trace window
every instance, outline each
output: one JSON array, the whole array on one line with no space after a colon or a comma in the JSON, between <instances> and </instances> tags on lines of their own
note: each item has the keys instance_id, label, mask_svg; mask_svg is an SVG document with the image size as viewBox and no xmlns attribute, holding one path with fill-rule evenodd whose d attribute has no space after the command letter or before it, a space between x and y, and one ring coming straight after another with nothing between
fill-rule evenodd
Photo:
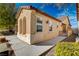
<instances>
[{"instance_id":1,"label":"window","mask_svg":"<svg viewBox=\"0 0 79 59\"><path fill-rule=\"evenodd\" d=\"M49 29L49 31L52 31L52 26L50 26Z\"/></svg>"},{"instance_id":2,"label":"window","mask_svg":"<svg viewBox=\"0 0 79 59\"><path fill-rule=\"evenodd\" d=\"M42 20L41 22L40 18L37 18L37 32L42 32Z\"/></svg>"},{"instance_id":3,"label":"window","mask_svg":"<svg viewBox=\"0 0 79 59\"><path fill-rule=\"evenodd\" d=\"M53 27L52 21L49 21L48 26L49 24L49 31L52 31L52 25Z\"/></svg>"},{"instance_id":4,"label":"window","mask_svg":"<svg viewBox=\"0 0 79 59\"><path fill-rule=\"evenodd\" d=\"M19 19L18 24L18 30L19 34L22 34L22 19Z\"/></svg>"},{"instance_id":5,"label":"window","mask_svg":"<svg viewBox=\"0 0 79 59\"><path fill-rule=\"evenodd\" d=\"M37 32L42 32L42 26L41 25L37 25Z\"/></svg>"},{"instance_id":6,"label":"window","mask_svg":"<svg viewBox=\"0 0 79 59\"><path fill-rule=\"evenodd\" d=\"M38 17L37 19L37 23L42 24L42 22Z\"/></svg>"}]
</instances>

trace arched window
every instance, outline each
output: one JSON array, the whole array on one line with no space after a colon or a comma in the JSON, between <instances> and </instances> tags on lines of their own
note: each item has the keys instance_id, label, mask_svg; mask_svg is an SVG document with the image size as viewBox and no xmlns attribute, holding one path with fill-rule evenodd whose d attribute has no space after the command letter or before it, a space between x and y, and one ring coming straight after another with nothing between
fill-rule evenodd
<instances>
[{"instance_id":1,"label":"arched window","mask_svg":"<svg viewBox=\"0 0 79 59\"><path fill-rule=\"evenodd\" d=\"M18 31L20 35L22 32L22 19L19 19L18 24Z\"/></svg>"},{"instance_id":2,"label":"arched window","mask_svg":"<svg viewBox=\"0 0 79 59\"><path fill-rule=\"evenodd\" d=\"M23 28L22 32L24 33L21 34L26 34L26 17L24 15L22 23L23 23L22 27L23 25L22 30Z\"/></svg>"}]
</instances>

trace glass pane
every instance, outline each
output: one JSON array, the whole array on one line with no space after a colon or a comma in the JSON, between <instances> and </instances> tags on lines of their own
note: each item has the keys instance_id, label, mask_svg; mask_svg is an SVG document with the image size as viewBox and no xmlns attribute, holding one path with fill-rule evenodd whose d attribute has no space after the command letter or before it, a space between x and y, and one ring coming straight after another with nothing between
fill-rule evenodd
<instances>
[{"instance_id":1,"label":"glass pane","mask_svg":"<svg viewBox=\"0 0 79 59\"><path fill-rule=\"evenodd\" d=\"M42 32L42 25L37 25L37 32Z\"/></svg>"},{"instance_id":2,"label":"glass pane","mask_svg":"<svg viewBox=\"0 0 79 59\"><path fill-rule=\"evenodd\" d=\"M42 22L38 17L37 19L37 23L43 24L42 23Z\"/></svg>"}]
</instances>

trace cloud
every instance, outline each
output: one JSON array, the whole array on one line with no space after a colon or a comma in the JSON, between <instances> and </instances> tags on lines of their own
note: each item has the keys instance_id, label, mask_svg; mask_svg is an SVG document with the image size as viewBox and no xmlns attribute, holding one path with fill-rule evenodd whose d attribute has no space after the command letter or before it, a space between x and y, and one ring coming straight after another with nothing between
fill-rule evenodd
<instances>
[{"instance_id":1,"label":"cloud","mask_svg":"<svg viewBox=\"0 0 79 59\"><path fill-rule=\"evenodd\" d=\"M56 7L58 10L59 11L56 15L57 19L58 18L62 16L69 16L70 24L71 22L72 27L77 27L77 19L76 14L75 5L73 4L61 3L56 3L48 4L50 3L46 4L42 4L42 6L40 8L42 9L46 6Z\"/></svg>"},{"instance_id":2,"label":"cloud","mask_svg":"<svg viewBox=\"0 0 79 59\"><path fill-rule=\"evenodd\" d=\"M64 5L65 8L66 4L64 3L54 3L54 7L57 7L59 11Z\"/></svg>"},{"instance_id":3,"label":"cloud","mask_svg":"<svg viewBox=\"0 0 79 59\"><path fill-rule=\"evenodd\" d=\"M69 16L70 21L71 20L76 19L75 21L77 21L77 17L73 15L71 16Z\"/></svg>"},{"instance_id":4,"label":"cloud","mask_svg":"<svg viewBox=\"0 0 79 59\"><path fill-rule=\"evenodd\" d=\"M77 19L75 11L69 12L65 10L63 10L63 11L57 14L57 18L60 18L62 16L68 16L71 24L72 26L72 27L76 28L77 26Z\"/></svg>"},{"instance_id":5,"label":"cloud","mask_svg":"<svg viewBox=\"0 0 79 59\"><path fill-rule=\"evenodd\" d=\"M64 11L62 12L61 12L57 14L57 18L61 17L62 16L67 16L67 15Z\"/></svg>"},{"instance_id":6,"label":"cloud","mask_svg":"<svg viewBox=\"0 0 79 59\"><path fill-rule=\"evenodd\" d=\"M41 9L45 7L46 6L50 6L57 7L59 11L61 8L68 6L67 5L66 3L50 3L52 4L48 3L44 3L40 5L43 5L40 7Z\"/></svg>"}]
</instances>

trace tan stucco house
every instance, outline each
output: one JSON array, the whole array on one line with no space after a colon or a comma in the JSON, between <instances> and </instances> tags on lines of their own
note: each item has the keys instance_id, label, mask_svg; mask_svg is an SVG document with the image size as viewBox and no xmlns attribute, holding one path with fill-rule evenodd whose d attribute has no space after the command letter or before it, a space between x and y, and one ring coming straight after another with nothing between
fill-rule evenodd
<instances>
[{"instance_id":1,"label":"tan stucco house","mask_svg":"<svg viewBox=\"0 0 79 59\"><path fill-rule=\"evenodd\" d=\"M68 17L65 16L58 19L55 18L50 16L47 14L39 10L38 9L31 6L23 6L21 7L20 7L17 13L16 17L17 21L17 26L18 24L17 29L17 34L18 38L28 43L28 44L32 44L41 42L47 40L53 39L53 38L58 36L59 35L63 35L65 32L68 36L72 34L72 30L70 26L70 24L68 20Z\"/></svg>"},{"instance_id":2,"label":"tan stucco house","mask_svg":"<svg viewBox=\"0 0 79 59\"><path fill-rule=\"evenodd\" d=\"M70 22L68 16L63 16L59 18L61 21L63 25L62 24L63 28L64 32L65 30L65 35L66 33L68 37L69 36L73 33L73 30L72 30Z\"/></svg>"}]
</instances>

